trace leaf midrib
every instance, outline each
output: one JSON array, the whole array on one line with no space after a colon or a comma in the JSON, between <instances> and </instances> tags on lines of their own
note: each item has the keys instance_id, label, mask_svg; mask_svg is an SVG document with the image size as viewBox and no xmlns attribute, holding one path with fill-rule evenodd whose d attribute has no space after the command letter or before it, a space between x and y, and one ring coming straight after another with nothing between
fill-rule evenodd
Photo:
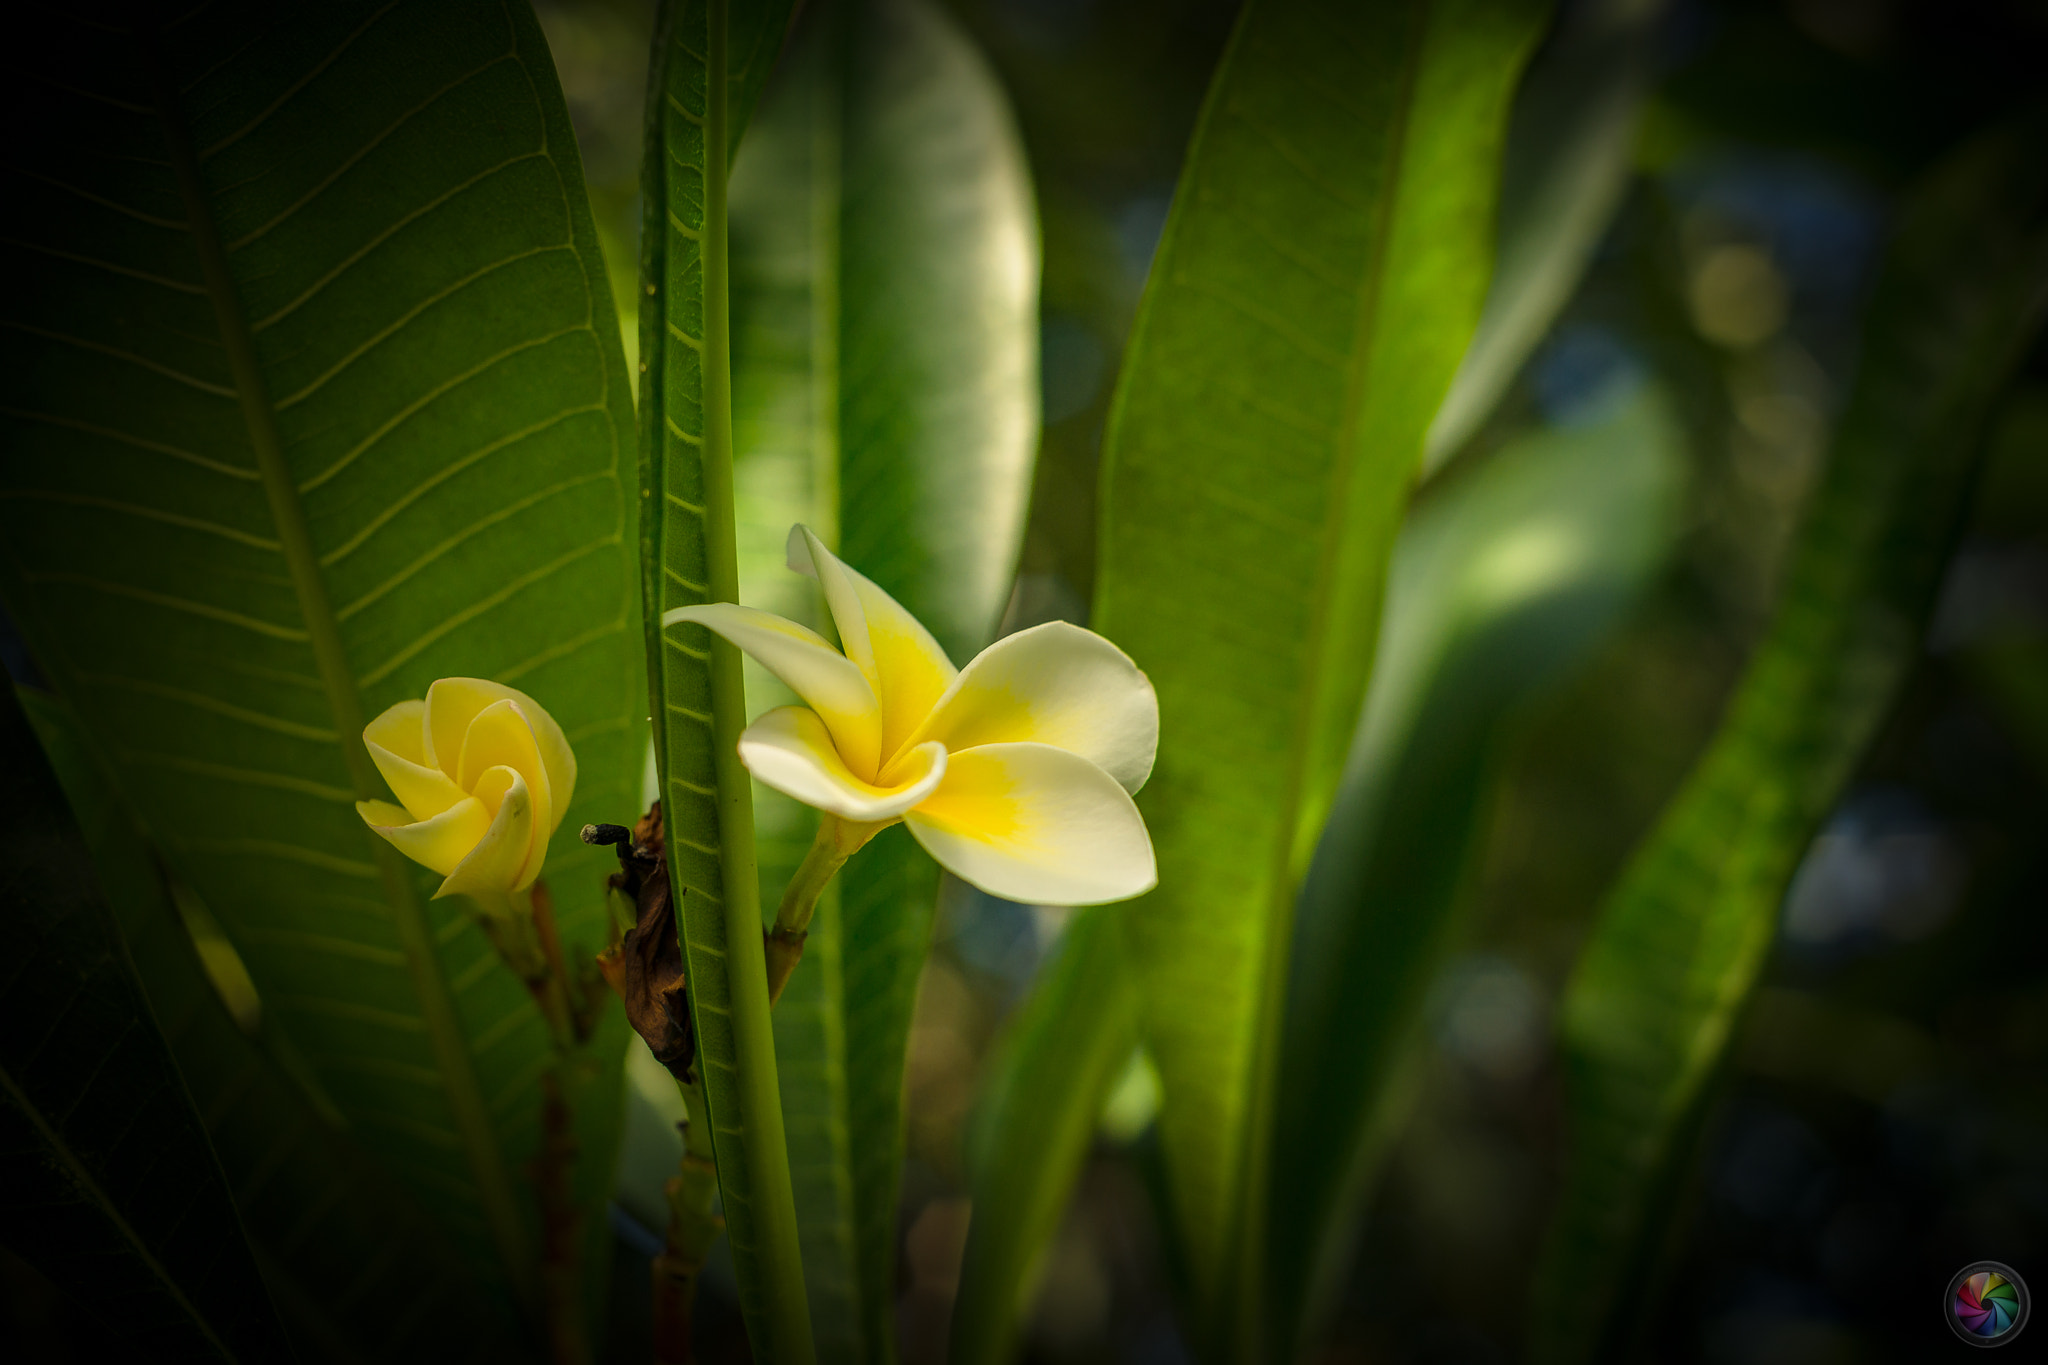
<instances>
[{"instance_id":1,"label":"leaf midrib","mask_svg":"<svg viewBox=\"0 0 2048 1365\"><path fill-rule=\"evenodd\" d=\"M334 722L338 745L357 800L380 799L383 790L365 747L357 739L366 724L363 700L348 660L299 494L283 452L275 408L200 171L198 159L156 34L140 28L132 32L151 80L153 108L162 126L194 245L274 525ZM413 986L461 1144L491 1234L513 1283L524 1289L530 1277L525 1232L492 1121L453 1002L452 994L407 865L393 848L366 833L400 937Z\"/></svg>"},{"instance_id":2,"label":"leaf midrib","mask_svg":"<svg viewBox=\"0 0 2048 1365\"><path fill-rule=\"evenodd\" d=\"M1413 0L1407 47L1387 137L1387 189L1374 207L1368 261L1358 285L1358 307L1351 351L1347 359L1343 408L1334 440L1336 450L1319 544L1308 637L1304 648L1304 703L1297 711L1288 756L1288 775L1268 886L1249 1103L1245 1113L1240 1183L1233 1200L1238 1233L1226 1244L1240 1247L1237 1343L1241 1359L1256 1359L1263 1342L1267 1224L1266 1182L1273 1141L1272 1112L1278 1085L1277 1066L1295 899L1292 869L1313 745L1321 714L1337 580L1360 457L1357 438L1374 351L1376 313L1383 288L1389 240L1398 202L1414 90L1428 23L1429 0Z\"/></svg>"}]
</instances>

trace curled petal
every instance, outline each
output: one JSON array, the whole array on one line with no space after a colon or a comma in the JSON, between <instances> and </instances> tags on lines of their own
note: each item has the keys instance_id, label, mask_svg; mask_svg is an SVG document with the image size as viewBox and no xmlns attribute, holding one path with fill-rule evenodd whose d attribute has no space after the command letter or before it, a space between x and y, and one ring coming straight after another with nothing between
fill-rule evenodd
<instances>
[{"instance_id":1,"label":"curled petal","mask_svg":"<svg viewBox=\"0 0 2048 1365\"><path fill-rule=\"evenodd\" d=\"M932 795L903 817L915 839L947 870L988 893L1029 904L1079 905L1126 899L1151 889L1157 881L1154 854L1142 819L1126 790L1103 769L1072 752L1041 743L1002 743L950 753L944 778Z\"/></svg>"},{"instance_id":2,"label":"curled petal","mask_svg":"<svg viewBox=\"0 0 2048 1365\"><path fill-rule=\"evenodd\" d=\"M844 762L855 774L873 777L880 759L880 717L874 694L859 668L813 631L770 613L729 603L713 603L672 609L663 615L663 627L691 621L714 631L766 667L794 691L823 719Z\"/></svg>"},{"instance_id":3,"label":"curled petal","mask_svg":"<svg viewBox=\"0 0 2048 1365\"><path fill-rule=\"evenodd\" d=\"M474 678L443 678L430 685L424 705L423 763L440 768L449 778L460 781L458 770L464 738L472 721L491 704L508 700L515 702L531 727L548 779L555 824L572 801L577 775L576 761L565 736L553 717L527 694L501 684Z\"/></svg>"},{"instance_id":4,"label":"curled petal","mask_svg":"<svg viewBox=\"0 0 2048 1365\"><path fill-rule=\"evenodd\" d=\"M1151 683L1126 654L1102 636L1062 621L1026 629L996 642L970 662L928 720L911 738L913 743L936 740L953 753L984 745L1026 742L1046 744L1078 754L1110 774L1128 792L1136 792L1150 775L1158 740L1158 705Z\"/></svg>"},{"instance_id":5,"label":"curled petal","mask_svg":"<svg viewBox=\"0 0 2048 1365\"><path fill-rule=\"evenodd\" d=\"M492 812L474 797L466 797L429 820L415 821L405 809L382 801L358 801L358 812L371 828L407 857L446 877L468 857L493 824Z\"/></svg>"},{"instance_id":6,"label":"curled petal","mask_svg":"<svg viewBox=\"0 0 2048 1365\"><path fill-rule=\"evenodd\" d=\"M484 708L471 722L463 738L457 778L459 786L478 797L495 813L504 783L497 770L517 772L525 778L539 844L536 854L544 856L546 844L558 820L553 808L552 795L535 736L522 707L515 701L507 698Z\"/></svg>"},{"instance_id":7,"label":"curled petal","mask_svg":"<svg viewBox=\"0 0 2048 1365\"><path fill-rule=\"evenodd\" d=\"M426 758L424 750L425 703L416 700L399 703L387 709L365 728L364 739L369 755L413 820L430 820L464 799L466 793Z\"/></svg>"},{"instance_id":8,"label":"curled petal","mask_svg":"<svg viewBox=\"0 0 2048 1365\"><path fill-rule=\"evenodd\" d=\"M803 707L783 707L767 712L745 730L739 740L739 754L749 770L761 783L808 805L862 823L893 820L927 798L940 783L948 766L944 747L928 743L896 765L905 775L894 787L880 787L860 779L846 766L820 717Z\"/></svg>"},{"instance_id":9,"label":"curled petal","mask_svg":"<svg viewBox=\"0 0 2048 1365\"><path fill-rule=\"evenodd\" d=\"M875 693L882 713L880 752L885 761L900 748L957 676L957 670L926 628L884 590L834 556L806 526L793 526L787 547L788 566L819 581L847 656L860 668Z\"/></svg>"},{"instance_id":10,"label":"curled petal","mask_svg":"<svg viewBox=\"0 0 2048 1365\"><path fill-rule=\"evenodd\" d=\"M478 796L472 799L482 810L495 800L495 809L484 831L461 861L448 874L435 897L464 893L489 906L511 891L524 890L539 876L541 859L534 854L536 828L535 805L523 776L511 768L492 768L478 780Z\"/></svg>"}]
</instances>

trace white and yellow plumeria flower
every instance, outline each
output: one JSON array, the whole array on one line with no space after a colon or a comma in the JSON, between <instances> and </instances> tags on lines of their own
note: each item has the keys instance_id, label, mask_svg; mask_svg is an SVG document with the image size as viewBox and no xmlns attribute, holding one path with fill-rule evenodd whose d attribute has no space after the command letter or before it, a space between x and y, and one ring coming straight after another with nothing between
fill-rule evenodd
<instances>
[{"instance_id":1,"label":"white and yellow plumeria flower","mask_svg":"<svg viewBox=\"0 0 2048 1365\"><path fill-rule=\"evenodd\" d=\"M957 670L926 629L884 591L834 557L808 529L798 526L789 537L789 567L817 579L844 651L798 623L729 602L679 608L664 614L664 627L692 621L715 631L775 674L808 704L771 710L754 721L739 738L739 755L758 781L856 826L901 821L943 867L990 894L1029 903L1077 906L1139 895L1156 884L1155 855L1132 796L1150 775L1157 743L1157 702L1148 679L1124 653L1098 634L1058 621L1009 635Z\"/></svg>"},{"instance_id":2,"label":"white and yellow plumeria flower","mask_svg":"<svg viewBox=\"0 0 2048 1365\"><path fill-rule=\"evenodd\" d=\"M388 708L364 729L366 748L402 805L379 801L358 801L357 810L373 830L411 858L445 877L435 896L468 894L489 910L505 907L512 895L528 890L539 875L550 838L569 805L576 779L575 758L556 720L523 692L478 678L444 678L432 684L424 701L405 701Z\"/></svg>"}]
</instances>

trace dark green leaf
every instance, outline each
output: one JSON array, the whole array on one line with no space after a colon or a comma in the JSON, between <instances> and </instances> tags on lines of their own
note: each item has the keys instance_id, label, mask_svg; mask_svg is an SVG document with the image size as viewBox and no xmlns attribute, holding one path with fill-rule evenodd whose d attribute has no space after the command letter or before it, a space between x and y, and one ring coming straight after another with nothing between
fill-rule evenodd
<instances>
[{"instance_id":1,"label":"dark green leaf","mask_svg":"<svg viewBox=\"0 0 2048 1365\"><path fill-rule=\"evenodd\" d=\"M1035 437L1035 224L1022 152L1000 89L971 44L939 10L918 0L863 0L813 10L786 73L764 105L733 187L735 421L742 591L747 602L822 627L812 583L785 568L784 546L791 522L805 521L927 624L960 663L988 640L1003 605L1021 526ZM821 1356L838 1361L892 1357L903 1056L939 880L930 860L901 829L886 832L854 858L820 904L801 965L776 1009L776 1033L810 1300ZM785 798L756 788L763 899L774 902L809 842L815 817ZM765 672L749 669L750 711L791 699Z\"/></svg>"},{"instance_id":2,"label":"dark green leaf","mask_svg":"<svg viewBox=\"0 0 2048 1365\"><path fill-rule=\"evenodd\" d=\"M113 1327L159 1358L178 1361L283 1361L291 1358L215 1155L130 964L59 786L10 688L0 704L0 918L12 937L0 989L0 1240Z\"/></svg>"},{"instance_id":3,"label":"dark green leaf","mask_svg":"<svg viewBox=\"0 0 2048 1365\"><path fill-rule=\"evenodd\" d=\"M1538 0L1359 4L1272 0L1247 7L1207 99L1126 357L1105 453L1103 531L1094 623L1151 674L1162 713L1158 768L1139 798L1159 854L1160 888L1125 911L1130 957L1145 994L1146 1033L1165 1085L1162 1148L1200 1304L1232 1327L1216 1349L1259 1352L1269 1117L1294 896L1334 792L1370 668L1385 562L1428 428L1471 335L1486 289L1501 144L1518 72L1544 15Z\"/></svg>"},{"instance_id":4,"label":"dark green leaf","mask_svg":"<svg viewBox=\"0 0 2048 1365\"><path fill-rule=\"evenodd\" d=\"M1629 1305L1653 1263L1645 1236L1772 939L1780 898L1812 834L1842 788L1909 667L1977 461L1987 414L2048 301L2048 147L2038 124L1976 142L1946 164L1907 206L1873 298L1859 372L1822 482L1799 535L1781 599L1710 747L1610 894L1563 1003L1572 1161L1538 1277L1534 1359L1577 1362L1620 1347Z\"/></svg>"},{"instance_id":5,"label":"dark green leaf","mask_svg":"<svg viewBox=\"0 0 2048 1365\"><path fill-rule=\"evenodd\" d=\"M135 34L42 10L30 40L42 77L24 84L5 174L4 410L10 454L0 495L0 591L58 691L72 703L155 843L220 918L278 1024L372 1153L399 1174L482 1273L518 1285L531 1274L534 1213L519 1169L536 1151L546 1026L456 901L428 902L433 880L367 831L351 803L386 794L359 739L364 720L446 674L494 677L532 692L568 731L582 769L567 827L632 810L643 704L632 598L631 398L571 133L541 34L526 6L413 0L278 9L238 2L138 10L165 15L160 30ZM601 1213L617 1122L619 1031L609 1031L579 1121L578 1188L594 1273L609 1243ZM600 852L558 837L546 870L565 939L589 951L605 938Z\"/></svg>"},{"instance_id":6,"label":"dark green leaf","mask_svg":"<svg viewBox=\"0 0 2048 1365\"><path fill-rule=\"evenodd\" d=\"M283 1042L258 1025L254 1039L245 1033L209 980L169 894L160 863L90 757L74 715L48 694L24 690L18 694L74 814L138 977L203 1122L280 1313L306 1360L419 1361L503 1360L516 1352L502 1331L500 1312L481 1296L444 1236L337 1125L341 1118L323 1094L308 1092L303 1058L275 1055Z\"/></svg>"},{"instance_id":7,"label":"dark green leaf","mask_svg":"<svg viewBox=\"0 0 2048 1365\"><path fill-rule=\"evenodd\" d=\"M1396 550L1373 687L1328 826L1301 894L1295 935L1276 1120L1270 1289L1288 1355L1310 1343L1349 1263L1351 1242L1386 1139L1398 1124L1410 1049L1434 971L1461 931L1459 896L1502 740L1524 704L1595 644L1660 560L1675 524L1681 457L1677 420L1658 390L1610 395L1599 420L1525 436L1492 455L1411 515Z\"/></svg>"}]
</instances>

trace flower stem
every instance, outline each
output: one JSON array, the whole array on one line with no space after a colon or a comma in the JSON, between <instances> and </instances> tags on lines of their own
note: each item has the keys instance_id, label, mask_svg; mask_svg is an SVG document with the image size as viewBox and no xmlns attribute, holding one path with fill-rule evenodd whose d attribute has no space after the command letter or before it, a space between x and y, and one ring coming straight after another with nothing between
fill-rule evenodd
<instances>
[{"instance_id":1,"label":"flower stem","mask_svg":"<svg viewBox=\"0 0 2048 1365\"><path fill-rule=\"evenodd\" d=\"M594 1024L593 1011L569 968L554 919L551 897L544 882L536 880L530 887L476 899L479 923L503 960L524 985L548 1023L553 1056L542 1076L541 1145L529 1167L541 1215L540 1302L552 1365L588 1365L591 1358L585 1319L579 1249L580 1213L575 1203L573 1178L578 1149L573 1130L573 1112L565 1094L583 1060L582 1048Z\"/></svg>"},{"instance_id":2,"label":"flower stem","mask_svg":"<svg viewBox=\"0 0 2048 1365\"><path fill-rule=\"evenodd\" d=\"M772 928L763 935L769 998L772 1007L781 994L801 958L807 933L818 899L841 865L893 820L870 823L853 822L824 811L812 845L784 892Z\"/></svg>"},{"instance_id":3,"label":"flower stem","mask_svg":"<svg viewBox=\"0 0 2048 1365\"><path fill-rule=\"evenodd\" d=\"M679 1082L687 1112L682 1127L685 1148L679 1173L667 1181L665 1189L669 1211L664 1248L651 1267L654 1302L654 1360L657 1365L684 1365L690 1358L690 1338L693 1302L702 1270L725 1222L714 1209L718 1186L710 1134L705 1121L701 1082Z\"/></svg>"},{"instance_id":4,"label":"flower stem","mask_svg":"<svg viewBox=\"0 0 2048 1365\"><path fill-rule=\"evenodd\" d=\"M579 1212L575 1205L571 1179L578 1150L573 1134L571 1109L563 1093L572 1056L559 1048L554 1064L542 1075L542 1144L533 1171L541 1211L542 1235L540 1277L552 1365L587 1365L591 1359L584 1321L582 1280L578 1250Z\"/></svg>"}]
</instances>

